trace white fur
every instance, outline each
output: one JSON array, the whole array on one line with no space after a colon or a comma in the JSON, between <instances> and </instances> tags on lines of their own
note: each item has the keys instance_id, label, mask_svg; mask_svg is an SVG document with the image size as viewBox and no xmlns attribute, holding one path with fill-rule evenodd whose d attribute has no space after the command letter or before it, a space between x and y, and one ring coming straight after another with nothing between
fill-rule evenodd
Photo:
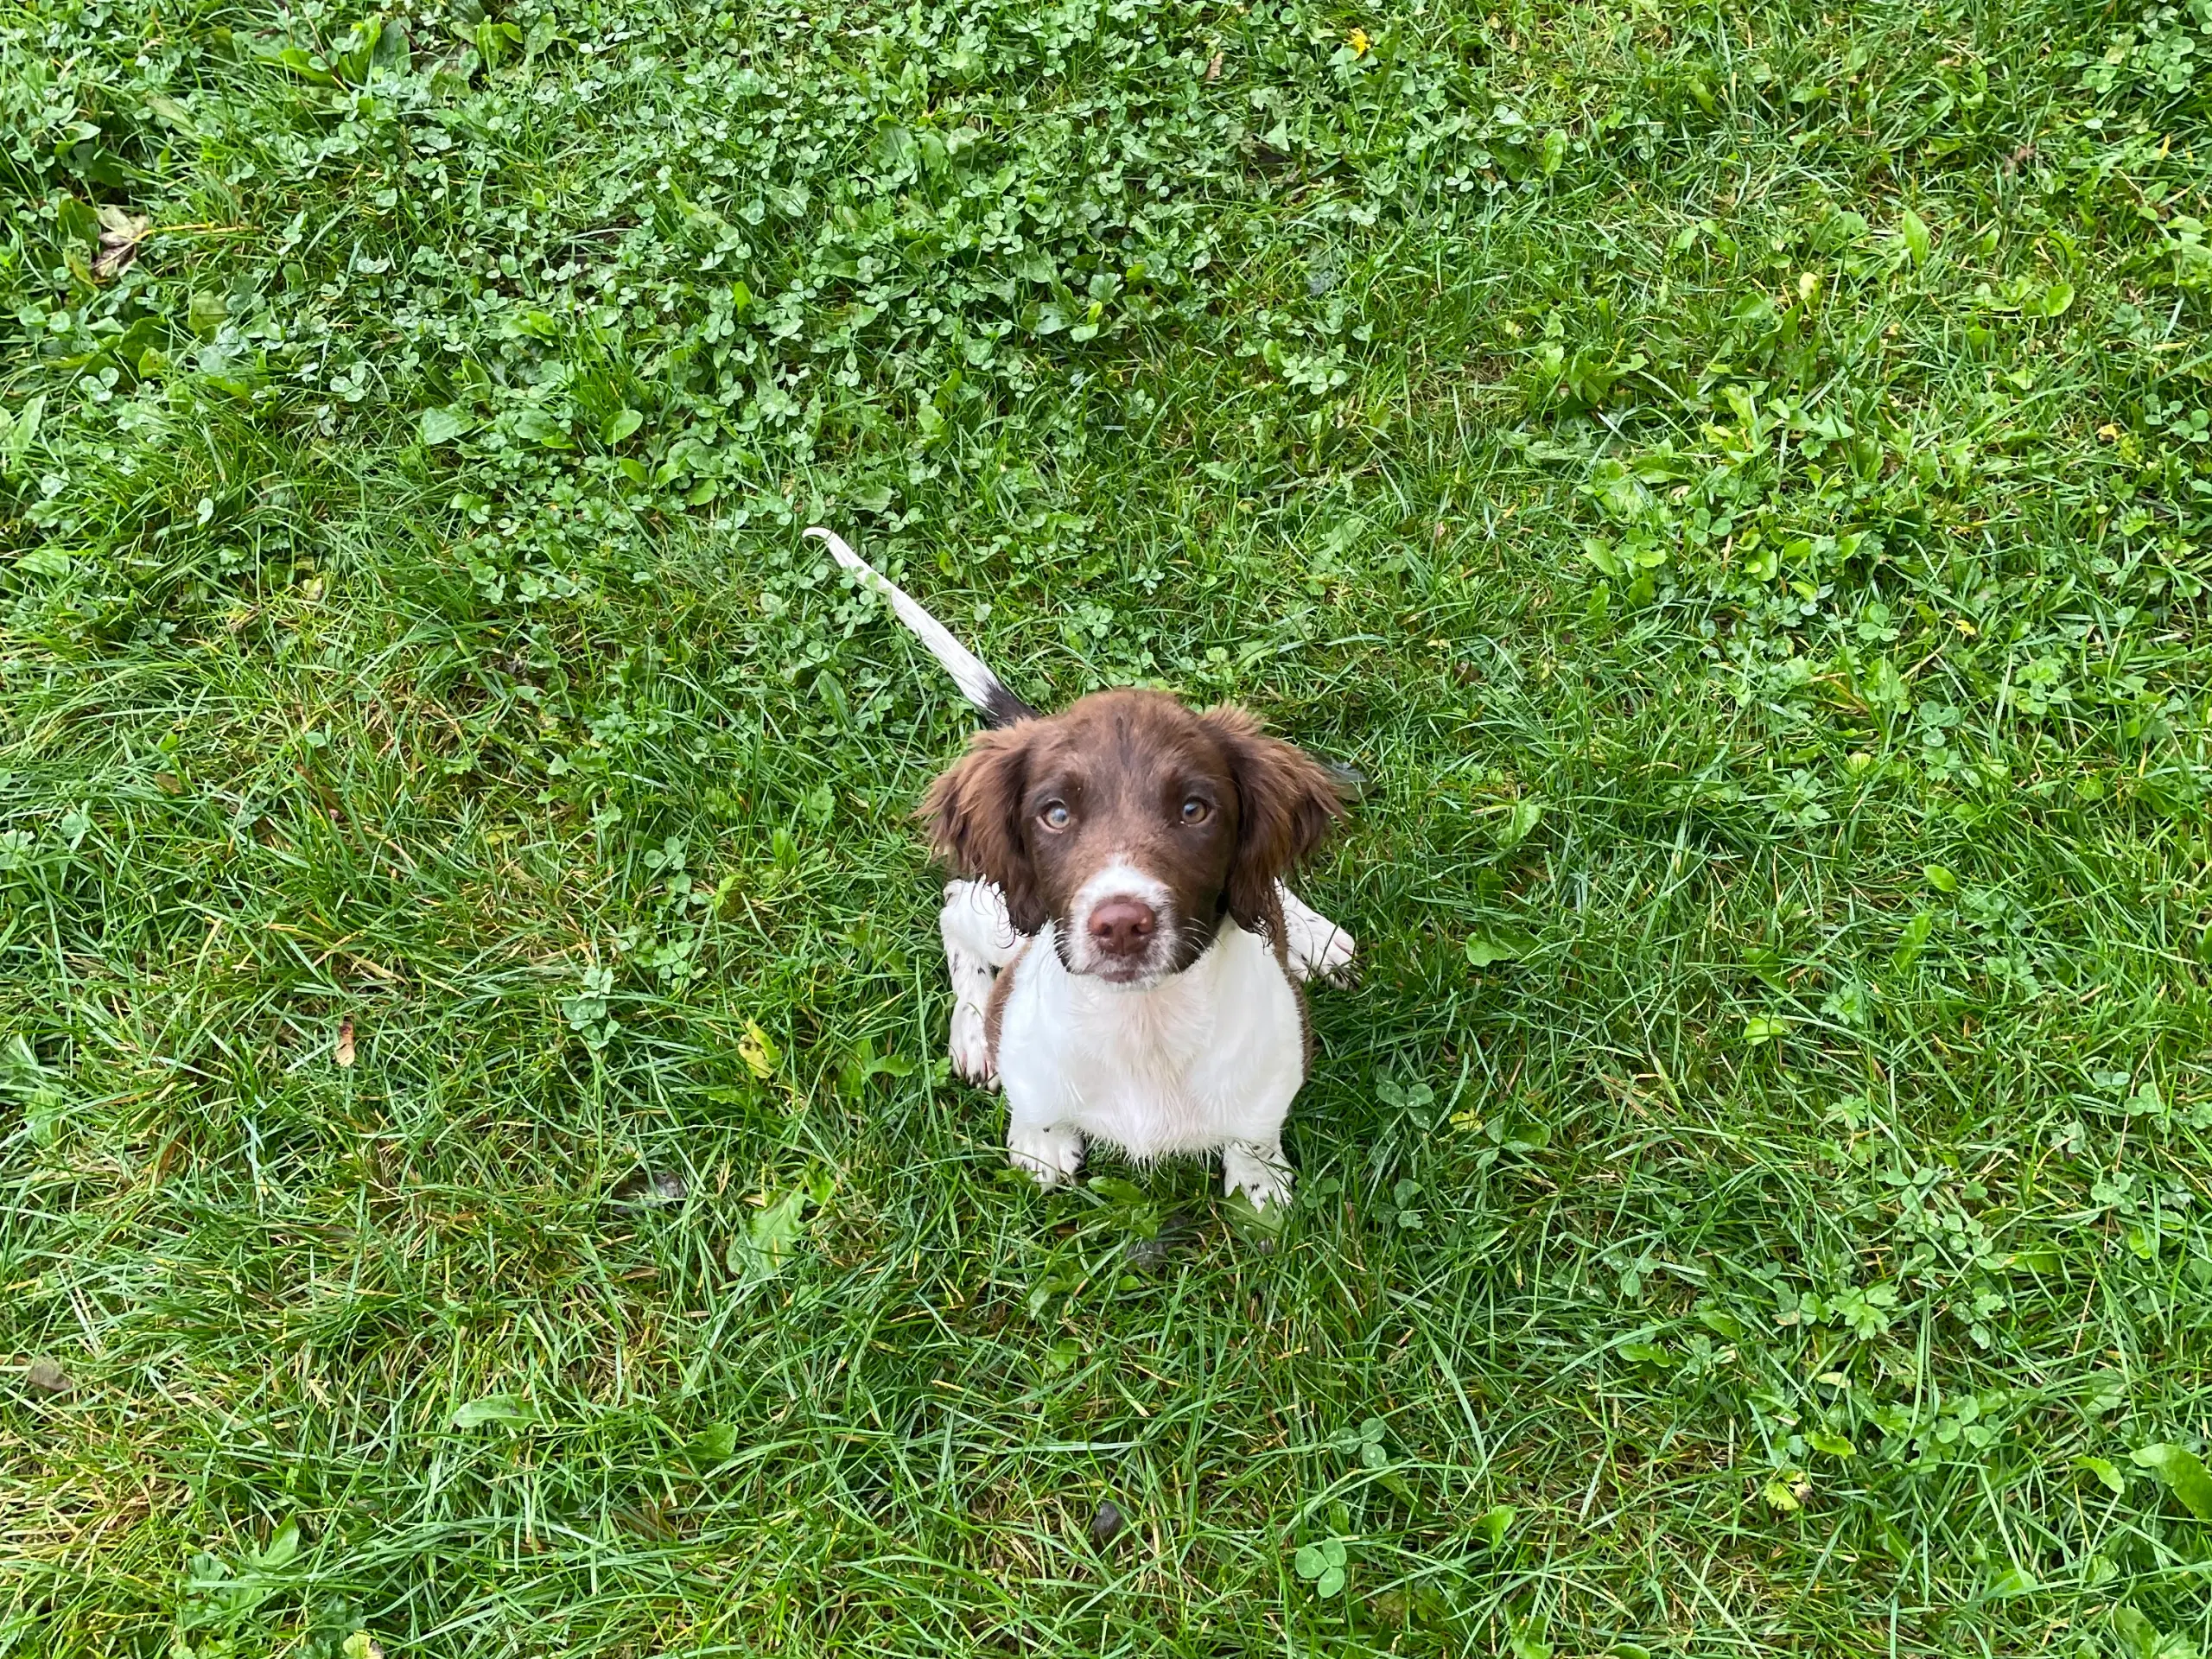
<instances>
[{"instance_id":1,"label":"white fur","mask_svg":"<svg viewBox=\"0 0 2212 1659\"><path fill-rule=\"evenodd\" d=\"M941 922L956 997L952 1060L963 1075L980 1080L989 1072L983 1020L993 968L1011 972L998 1046L998 1079L1007 1098L1009 1156L1047 1187L1073 1179L1089 1140L1106 1141L1140 1159L1222 1153L1224 1188L1264 1208L1287 1200L1292 1180L1281 1146L1281 1127L1304 1076L1303 1033L1292 976L1341 972L1353 954L1350 937L1282 890L1291 975L1266 940L1229 925L1189 969L1130 985L1116 985L1064 965L1049 925L1027 951L1010 925L999 889L984 881L949 884ZM1131 891L1123 871L1112 891Z\"/></svg>"},{"instance_id":2,"label":"white fur","mask_svg":"<svg viewBox=\"0 0 2212 1659\"><path fill-rule=\"evenodd\" d=\"M1287 887L1278 882L1277 892L1285 924L1287 951L1293 972L1302 981L1314 978L1332 985L1349 982L1356 942L1348 932L1297 899Z\"/></svg>"},{"instance_id":3,"label":"white fur","mask_svg":"<svg viewBox=\"0 0 2212 1659\"><path fill-rule=\"evenodd\" d=\"M1000 1074L1009 1110L1008 1145L1014 1157L1048 1185L1071 1176L1088 1140L1103 1140L1140 1159L1208 1154L1232 1146L1250 1150L1224 1166L1225 1184L1261 1205L1280 1201L1287 1187L1280 1143L1281 1126L1304 1077L1300 1016L1290 980L1267 943L1234 926L1226 927L1192 967L1147 985L1113 986L1063 966L1048 929L1014 969L999 1044Z\"/></svg>"},{"instance_id":4,"label":"white fur","mask_svg":"<svg viewBox=\"0 0 2212 1659\"><path fill-rule=\"evenodd\" d=\"M986 1004L995 975L1020 954L1022 938L1013 927L1001 892L994 883L962 880L947 885L939 923L955 1000L950 1033L950 1058L957 1073L972 1083L988 1085L995 1082L985 1026Z\"/></svg>"}]
</instances>

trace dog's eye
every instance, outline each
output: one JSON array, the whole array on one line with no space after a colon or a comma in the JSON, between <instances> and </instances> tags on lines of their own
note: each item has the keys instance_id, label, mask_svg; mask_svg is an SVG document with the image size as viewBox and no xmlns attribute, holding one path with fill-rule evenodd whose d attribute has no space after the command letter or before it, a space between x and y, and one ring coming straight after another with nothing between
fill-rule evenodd
<instances>
[{"instance_id":1,"label":"dog's eye","mask_svg":"<svg viewBox=\"0 0 2212 1659\"><path fill-rule=\"evenodd\" d=\"M1039 820L1046 828L1056 830L1065 829L1071 821L1071 814L1069 808L1063 802L1054 801L1046 804L1039 813Z\"/></svg>"},{"instance_id":2,"label":"dog's eye","mask_svg":"<svg viewBox=\"0 0 2212 1659\"><path fill-rule=\"evenodd\" d=\"M1181 809L1181 819L1185 824L1193 825L1203 823L1209 819L1212 812L1211 804L1199 798L1192 797L1183 802Z\"/></svg>"}]
</instances>

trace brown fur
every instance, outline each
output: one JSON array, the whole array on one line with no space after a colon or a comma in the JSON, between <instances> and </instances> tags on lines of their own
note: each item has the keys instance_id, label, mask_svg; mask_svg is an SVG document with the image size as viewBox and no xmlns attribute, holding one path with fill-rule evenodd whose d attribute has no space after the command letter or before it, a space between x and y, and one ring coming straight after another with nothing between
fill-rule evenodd
<instances>
[{"instance_id":1,"label":"brown fur","mask_svg":"<svg viewBox=\"0 0 2212 1659\"><path fill-rule=\"evenodd\" d=\"M1168 887L1179 914L1179 971L1204 954L1224 916L1281 945L1283 931L1274 883L1319 846L1344 807L1334 779L1296 747L1263 734L1250 714L1230 706L1195 714L1163 693L1127 689L1087 696L1060 714L976 734L967 754L934 781L920 809L937 852L963 874L994 880L1004 893L1014 926L1033 934L1050 918L1065 923L1073 895L1112 858L1125 858ZM1068 809L1066 826L1051 829L1041 815L1056 804ZM1182 817L1185 802L1204 804L1198 822Z\"/></svg>"},{"instance_id":2,"label":"brown fur","mask_svg":"<svg viewBox=\"0 0 2212 1659\"><path fill-rule=\"evenodd\" d=\"M1014 983L1014 971L1027 952L1028 943L1026 939L1017 948L993 980L985 1004L984 1027L987 1061L990 1071L995 1075L998 1068L998 1052L1007 1003Z\"/></svg>"}]
</instances>

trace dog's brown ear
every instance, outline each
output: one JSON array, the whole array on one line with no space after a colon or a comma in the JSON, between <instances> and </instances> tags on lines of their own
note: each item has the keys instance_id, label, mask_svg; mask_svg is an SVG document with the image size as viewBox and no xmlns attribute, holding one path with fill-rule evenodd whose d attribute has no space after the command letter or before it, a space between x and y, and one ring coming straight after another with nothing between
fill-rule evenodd
<instances>
[{"instance_id":1,"label":"dog's brown ear","mask_svg":"<svg viewBox=\"0 0 2212 1659\"><path fill-rule=\"evenodd\" d=\"M1200 719L1223 747L1238 796L1238 841L1229 874L1226 897L1230 912L1241 927L1279 936L1281 925L1274 884L1319 848L1345 809L1340 784L1324 766L1295 746L1264 734L1253 716L1241 709L1225 706L1207 711Z\"/></svg>"},{"instance_id":2,"label":"dog's brown ear","mask_svg":"<svg viewBox=\"0 0 2212 1659\"><path fill-rule=\"evenodd\" d=\"M976 733L966 754L932 782L919 810L935 853L960 874L990 880L1001 888L1013 926L1024 934L1038 932L1047 920L1021 824L1022 802L1027 782L1031 721Z\"/></svg>"}]
</instances>

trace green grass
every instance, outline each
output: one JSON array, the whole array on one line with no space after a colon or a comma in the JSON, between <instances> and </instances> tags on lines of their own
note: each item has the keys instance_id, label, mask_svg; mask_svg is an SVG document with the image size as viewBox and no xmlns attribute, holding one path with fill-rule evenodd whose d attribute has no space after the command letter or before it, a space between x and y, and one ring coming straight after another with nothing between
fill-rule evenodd
<instances>
[{"instance_id":1,"label":"green grass","mask_svg":"<svg viewBox=\"0 0 2212 1659\"><path fill-rule=\"evenodd\" d=\"M2209 1131L2212 575L2212 9L2056 4L1218 6L428 3L413 13L22 0L0 24L0 1656L868 1654L2194 1655L2211 1639ZM1363 942L1362 983L1316 997L1319 1060L1289 1128L1302 1195L1268 1251L1194 1166L1093 1165L1097 1187L1048 1198L1007 1177L997 1101L947 1079L933 884L908 812L969 726L944 677L797 531L835 524L1041 703L1133 679L1228 699L1372 780L1348 834L1300 887Z\"/></svg>"}]
</instances>

